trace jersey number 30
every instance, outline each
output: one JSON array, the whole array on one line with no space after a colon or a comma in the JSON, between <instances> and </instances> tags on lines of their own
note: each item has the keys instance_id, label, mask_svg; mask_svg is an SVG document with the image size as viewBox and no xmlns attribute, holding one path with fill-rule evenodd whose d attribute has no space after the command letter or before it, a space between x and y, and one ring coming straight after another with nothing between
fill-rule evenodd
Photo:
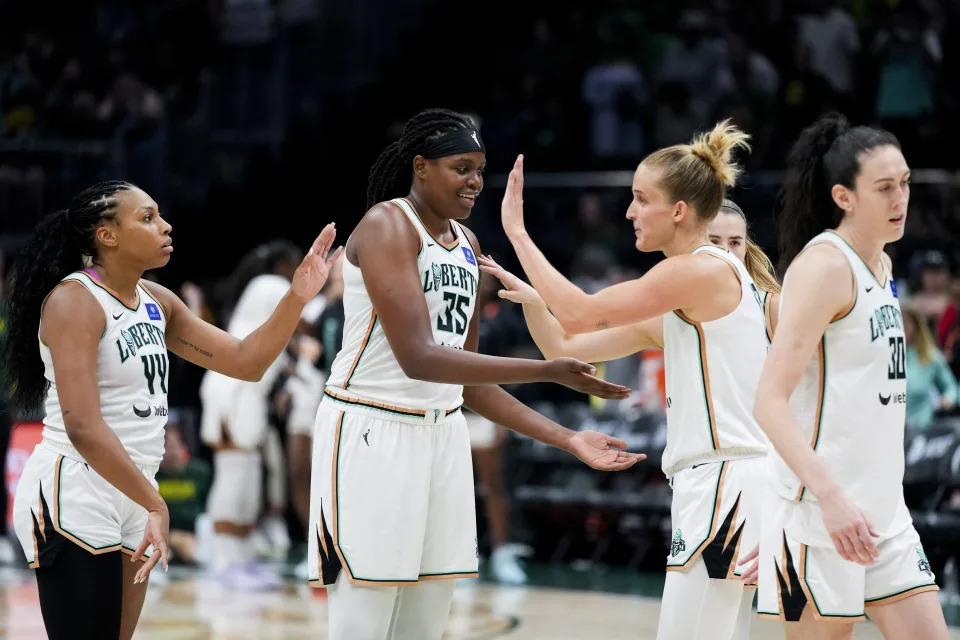
<instances>
[{"instance_id":1,"label":"jersey number 30","mask_svg":"<svg viewBox=\"0 0 960 640\"><path fill-rule=\"evenodd\" d=\"M901 336L889 337L889 343L891 351L891 360L888 367L888 379L894 380L906 378L905 360L906 360L904 337Z\"/></svg>"},{"instance_id":2,"label":"jersey number 30","mask_svg":"<svg viewBox=\"0 0 960 640\"><path fill-rule=\"evenodd\" d=\"M464 309L469 306L470 298L465 296L449 292L445 292L443 296L446 306L445 310L438 317L436 326L438 330L463 335L466 331L469 320ZM454 318L454 310L458 317Z\"/></svg>"}]
</instances>

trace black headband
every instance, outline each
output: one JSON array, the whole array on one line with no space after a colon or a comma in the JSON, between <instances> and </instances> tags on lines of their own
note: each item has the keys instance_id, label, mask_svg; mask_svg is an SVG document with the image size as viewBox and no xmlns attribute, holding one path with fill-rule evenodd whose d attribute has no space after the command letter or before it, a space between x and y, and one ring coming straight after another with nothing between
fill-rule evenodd
<instances>
[{"instance_id":1,"label":"black headband","mask_svg":"<svg viewBox=\"0 0 960 640\"><path fill-rule=\"evenodd\" d=\"M442 134L435 139L427 142L423 151L420 155L427 159L433 159L463 153L478 152L485 153L485 147L478 131L471 129L459 128Z\"/></svg>"},{"instance_id":2,"label":"black headband","mask_svg":"<svg viewBox=\"0 0 960 640\"><path fill-rule=\"evenodd\" d=\"M731 211L741 216L746 221L746 217L742 209L733 201L725 198L722 202L720 209L726 209Z\"/></svg>"}]
</instances>

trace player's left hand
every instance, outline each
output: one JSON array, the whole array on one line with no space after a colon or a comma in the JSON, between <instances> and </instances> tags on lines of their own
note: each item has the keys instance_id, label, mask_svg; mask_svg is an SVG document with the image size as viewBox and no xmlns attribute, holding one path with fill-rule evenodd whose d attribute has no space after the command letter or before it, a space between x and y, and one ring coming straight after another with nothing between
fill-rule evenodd
<instances>
[{"instance_id":1,"label":"player's left hand","mask_svg":"<svg viewBox=\"0 0 960 640\"><path fill-rule=\"evenodd\" d=\"M759 543L750 553L738 560L738 566L748 565L740 577L741 582L750 585L756 585L758 581L759 565Z\"/></svg>"},{"instance_id":2,"label":"player's left hand","mask_svg":"<svg viewBox=\"0 0 960 640\"><path fill-rule=\"evenodd\" d=\"M595 469L606 471L617 471L627 469L647 457L646 455L624 451L627 446L626 442L608 435L593 431L582 431L576 433L569 442L569 451L585 463Z\"/></svg>"},{"instance_id":3,"label":"player's left hand","mask_svg":"<svg viewBox=\"0 0 960 640\"><path fill-rule=\"evenodd\" d=\"M328 257L329 252L336 237L335 223L330 223L324 228L316 239L302 262L295 272L291 286L291 293L305 303L313 299L319 292L325 283L332 267L342 252L343 248L339 247Z\"/></svg>"},{"instance_id":4,"label":"player's left hand","mask_svg":"<svg viewBox=\"0 0 960 640\"><path fill-rule=\"evenodd\" d=\"M524 182L523 169L523 155L521 154L517 159L514 166L509 175L507 185L501 207L501 216L503 229L509 238L525 233L525 226L523 216L523 186Z\"/></svg>"}]
</instances>

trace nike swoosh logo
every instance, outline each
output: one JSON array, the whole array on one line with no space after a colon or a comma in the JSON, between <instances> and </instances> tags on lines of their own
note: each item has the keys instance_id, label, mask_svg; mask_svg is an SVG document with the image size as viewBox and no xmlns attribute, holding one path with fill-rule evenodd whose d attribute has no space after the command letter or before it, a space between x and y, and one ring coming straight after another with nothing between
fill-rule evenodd
<instances>
[{"instance_id":1,"label":"nike swoosh logo","mask_svg":"<svg viewBox=\"0 0 960 640\"><path fill-rule=\"evenodd\" d=\"M869 293L873 290L874 287L872 286L868 287L866 287L866 292Z\"/></svg>"},{"instance_id":2,"label":"nike swoosh logo","mask_svg":"<svg viewBox=\"0 0 960 640\"><path fill-rule=\"evenodd\" d=\"M150 417L151 413L151 409L149 405L146 409L142 410L137 408L137 407L134 403L133 407L133 411L137 416L141 418L145 418Z\"/></svg>"},{"instance_id":3,"label":"nike swoosh logo","mask_svg":"<svg viewBox=\"0 0 960 640\"><path fill-rule=\"evenodd\" d=\"M116 320L120 319L123 315L122 311L119 315L114 315L112 316L114 320Z\"/></svg>"},{"instance_id":4,"label":"nike swoosh logo","mask_svg":"<svg viewBox=\"0 0 960 640\"><path fill-rule=\"evenodd\" d=\"M433 243L427 243L428 248L429 247L432 247L436 245Z\"/></svg>"}]
</instances>

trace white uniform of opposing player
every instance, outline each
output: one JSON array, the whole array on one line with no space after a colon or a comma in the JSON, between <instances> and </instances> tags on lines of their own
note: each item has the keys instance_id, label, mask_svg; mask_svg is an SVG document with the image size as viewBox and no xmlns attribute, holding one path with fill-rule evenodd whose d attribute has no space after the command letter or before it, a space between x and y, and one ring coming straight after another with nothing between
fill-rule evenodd
<instances>
[{"instance_id":1,"label":"white uniform of opposing player","mask_svg":"<svg viewBox=\"0 0 960 640\"><path fill-rule=\"evenodd\" d=\"M762 480L768 442L752 416L753 401L767 350L762 299L744 265L728 251L712 246L702 246L693 253L709 253L731 264L741 283L741 301L732 312L716 320L696 323L677 311L664 315L664 346L666 377L668 439L662 465L674 491L671 508L672 534L667 561L667 572L688 572L683 585L670 575L665 589L658 638L694 638L705 626L691 611L689 599L696 588L688 580L699 580L704 591L712 580L738 579L737 559L740 551L753 549L759 537L759 493L755 489ZM713 607L704 601L701 616L711 617L711 637L730 638L736 621L742 584L735 582L729 586L734 602Z\"/></svg>"},{"instance_id":2,"label":"white uniform of opposing player","mask_svg":"<svg viewBox=\"0 0 960 640\"><path fill-rule=\"evenodd\" d=\"M343 265L345 322L343 345L333 365L315 425L311 488L311 523L309 533L310 582L314 586L325 586L344 579L357 586L412 586L421 581L476 577L478 569L474 494L469 437L462 411L462 386L413 380L403 373L380 326L358 267L345 260ZM421 244L417 262L436 343L462 349L475 306L479 274L473 249L459 224L452 221L458 240L447 247L429 234L406 199L393 199L419 233Z\"/></svg>"},{"instance_id":3,"label":"white uniform of opposing player","mask_svg":"<svg viewBox=\"0 0 960 640\"><path fill-rule=\"evenodd\" d=\"M46 396L43 439L26 463L17 487L13 513L14 528L30 567L48 566L65 540L96 554L120 550L132 555L143 538L148 512L89 468L83 458L71 444L65 429L50 350L40 341L39 348L49 386ZM64 277L63 282L77 282L88 290L104 308L105 329L98 346L97 371L101 413L106 424L114 431L132 460L152 483L163 455L165 425L167 421L168 360L165 339L166 322L161 305L141 285L137 285L139 304L134 308L128 307L86 272L77 272Z\"/></svg>"},{"instance_id":4,"label":"white uniform of opposing player","mask_svg":"<svg viewBox=\"0 0 960 640\"><path fill-rule=\"evenodd\" d=\"M825 231L807 244L829 243L840 249L848 260L855 281L856 299L850 312L830 324L791 399L791 410L807 431L810 442L836 482L863 513L879 537L875 540L880 555L871 567L842 560L824 526L818 503L779 456L774 455L777 499L766 521L761 544L758 611L761 615L797 622L804 607L812 602L815 618L847 622L864 618L864 606L880 604L938 588L903 497L905 401L906 397L905 340L899 303L892 275L888 271L879 282L857 253L837 234Z\"/></svg>"}]
</instances>

